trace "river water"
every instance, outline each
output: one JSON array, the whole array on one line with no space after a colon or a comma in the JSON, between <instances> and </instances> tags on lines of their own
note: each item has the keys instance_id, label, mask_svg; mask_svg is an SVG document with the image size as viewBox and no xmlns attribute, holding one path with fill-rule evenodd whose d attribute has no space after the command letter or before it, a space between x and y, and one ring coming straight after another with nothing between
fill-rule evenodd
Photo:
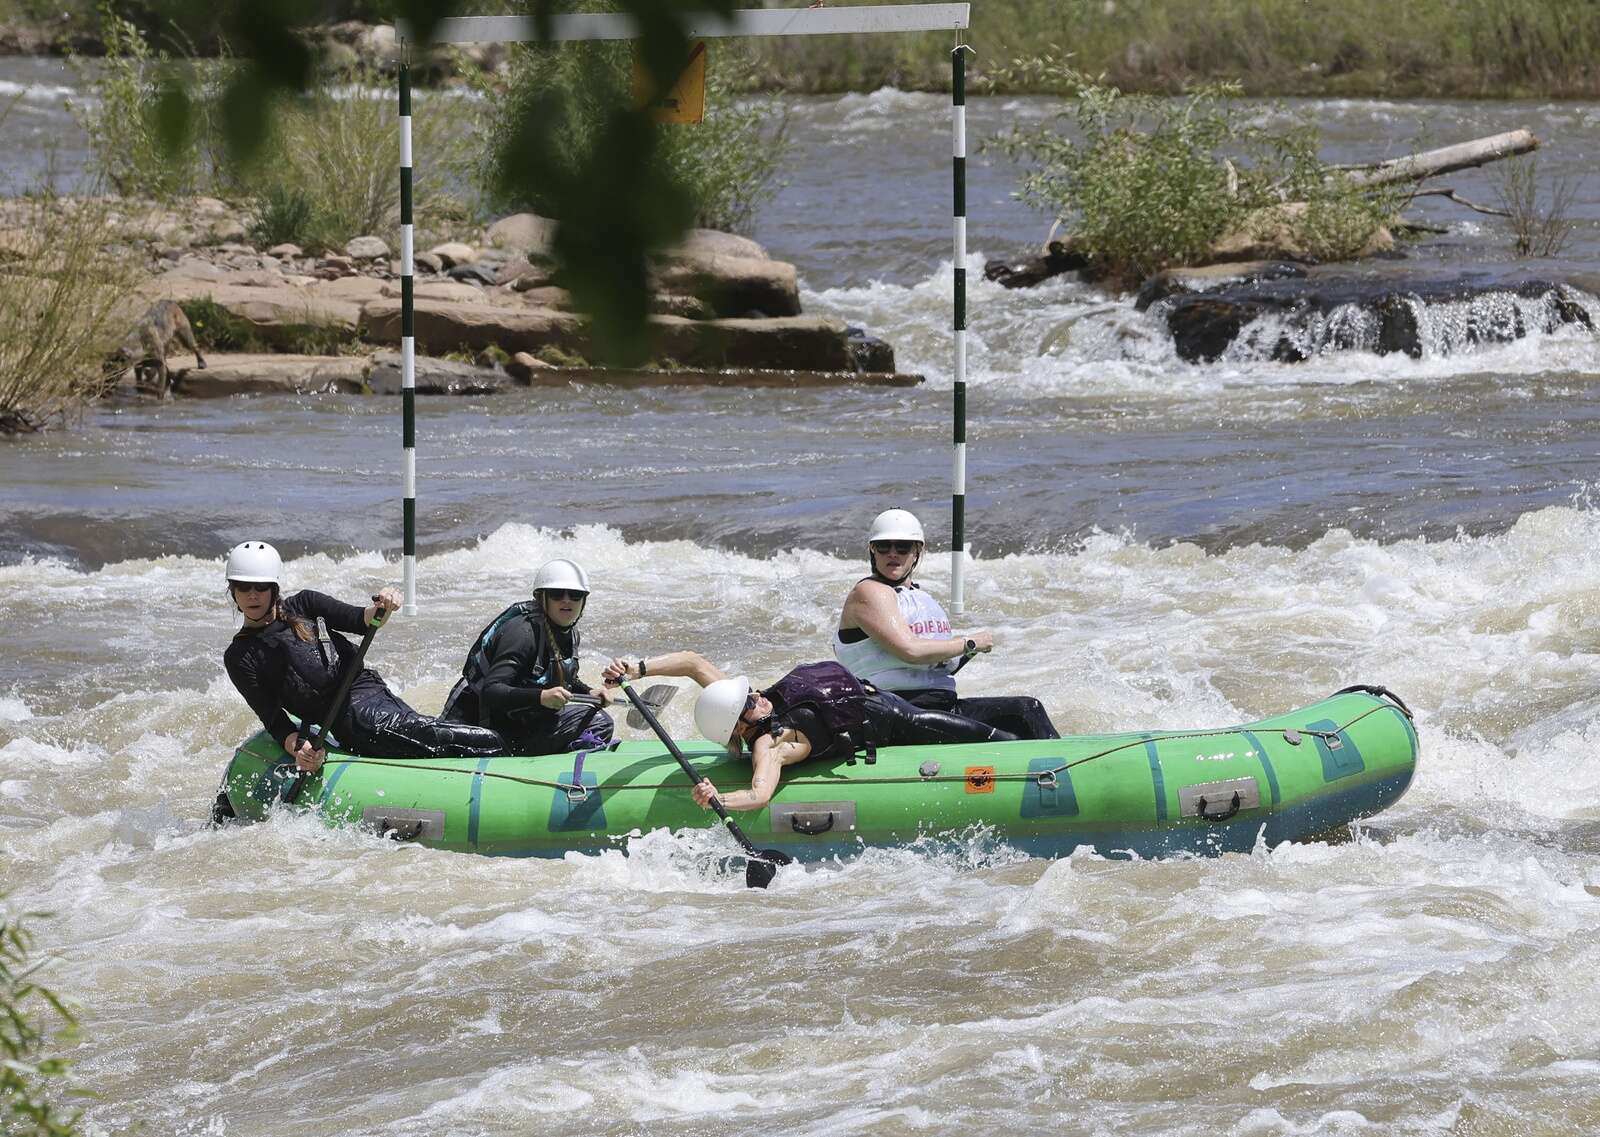
<instances>
[{"instance_id":1,"label":"river water","mask_svg":"<svg viewBox=\"0 0 1600 1137\"><path fill-rule=\"evenodd\" d=\"M398 403L374 398L264 398L96 410L73 430L0 444L0 885L54 955L50 979L86 1008L77 1071L96 1091L89 1131L190 1134L1241 1134L1580 1134L1600 1125L1600 943L1600 654L1597 357L1587 332L1417 360L1342 352L1295 367L1245 358L1192 367L1126 302L1066 280L1029 293L974 286L969 625L994 628L999 646L962 674L969 693L1032 690L1068 732L1225 725L1310 701L1352 681L1389 685L1416 709L1424 759L1407 798L1345 839L1202 861L1026 860L983 833L782 873L769 893L746 892L719 834L643 834L624 855L504 862L403 847L287 814L252 829L201 827L220 766L254 723L220 668L232 629L219 556L245 535L273 539L288 554L287 583L354 598L398 577ZM688 645L761 678L822 655L871 515L892 503L918 509L941 544L949 463L947 107L938 97L881 92L792 103L798 153L755 235L802 270L807 310L837 313L887 338L928 384L908 391L546 391L421 403L421 613L383 632L372 661L417 706L438 708L469 636L550 556L573 556L594 576L585 663ZM1600 106L1332 103L1312 105L1341 158L1371 157L1525 124L1546 140L1545 179L1591 169L1600 145ZM1041 239L1047 223L1007 199L1013 172L985 159L973 170L971 268ZM1419 208L1453 228L1384 270L1507 266L1506 239L1488 221L1429 200ZM0 79L24 92L0 146L33 155L20 123L57 138L63 178L77 166L50 63L6 61ZM1567 260L1530 269L1559 275L1600 254L1600 205L1588 186ZM978 100L973 136L1049 109L1041 100ZM922 579L947 595L948 558L931 556ZM687 696L668 708L669 727L691 735ZM1452 182L1469 199L1493 196L1477 173Z\"/></svg>"}]
</instances>

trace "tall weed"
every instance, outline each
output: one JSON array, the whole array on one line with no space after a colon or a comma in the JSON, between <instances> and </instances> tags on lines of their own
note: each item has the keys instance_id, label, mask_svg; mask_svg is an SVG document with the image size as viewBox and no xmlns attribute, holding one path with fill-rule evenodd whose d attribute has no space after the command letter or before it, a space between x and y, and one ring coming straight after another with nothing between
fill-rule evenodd
<instances>
[{"instance_id":1,"label":"tall weed","mask_svg":"<svg viewBox=\"0 0 1600 1137\"><path fill-rule=\"evenodd\" d=\"M1578 183L1570 178L1558 179L1552 187L1550 201L1541 203L1538 189L1537 158L1529 157L1509 162L1489 175L1502 208L1506 213L1516 252L1520 256L1550 257L1558 255L1569 242L1575 222L1571 215L1571 208L1577 196Z\"/></svg>"},{"instance_id":2,"label":"tall weed","mask_svg":"<svg viewBox=\"0 0 1600 1137\"><path fill-rule=\"evenodd\" d=\"M99 394L106 383L101 367L138 313L128 302L140 271L132 256L106 243L115 236L109 206L100 198L69 199L37 195L7 203L4 225L5 247L0 249L0 434L35 431L78 412L85 402Z\"/></svg>"},{"instance_id":3,"label":"tall weed","mask_svg":"<svg viewBox=\"0 0 1600 1137\"><path fill-rule=\"evenodd\" d=\"M233 169L233 179L257 213L256 238L260 241L292 241L307 247L340 248L351 236L380 235L397 247L399 203L399 115L392 82L373 72L361 72L349 85L323 86L280 110L272 138L258 161ZM478 164L476 106L469 100L441 93L413 100L413 148L416 164L417 225L423 233L439 233L476 216L478 210L471 180Z\"/></svg>"}]
</instances>

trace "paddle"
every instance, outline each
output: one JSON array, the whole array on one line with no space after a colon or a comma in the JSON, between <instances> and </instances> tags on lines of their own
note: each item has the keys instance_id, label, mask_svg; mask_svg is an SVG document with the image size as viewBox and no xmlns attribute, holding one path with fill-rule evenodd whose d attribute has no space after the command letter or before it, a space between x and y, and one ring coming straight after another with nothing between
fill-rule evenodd
<instances>
[{"instance_id":1,"label":"paddle","mask_svg":"<svg viewBox=\"0 0 1600 1137\"><path fill-rule=\"evenodd\" d=\"M681 688L674 685L666 684L656 684L646 689L638 698L653 712L658 713L670 703ZM636 729L647 729L650 725L638 708L630 708L626 718L627 725Z\"/></svg>"},{"instance_id":2,"label":"paddle","mask_svg":"<svg viewBox=\"0 0 1600 1137\"><path fill-rule=\"evenodd\" d=\"M747 857L746 884L749 888L767 888L775 875L778 867L792 863L792 858L777 849L758 850L733 819L720 801L714 797L711 801L711 806L743 849ZM645 701L635 692L625 677L617 681L635 709L668 749L683 770L695 785L706 780L688 761L661 725Z\"/></svg>"},{"instance_id":3,"label":"paddle","mask_svg":"<svg viewBox=\"0 0 1600 1137\"><path fill-rule=\"evenodd\" d=\"M380 607L376 609L373 624L369 626L360 643L355 656L345 670L335 694L320 722L313 724L309 737L305 739L316 749L327 733L328 727L342 711L354 680L363 668L365 655L376 633L383 624L387 612ZM298 769L292 780L284 789L282 800L288 804L296 802L307 778L307 772Z\"/></svg>"}]
</instances>

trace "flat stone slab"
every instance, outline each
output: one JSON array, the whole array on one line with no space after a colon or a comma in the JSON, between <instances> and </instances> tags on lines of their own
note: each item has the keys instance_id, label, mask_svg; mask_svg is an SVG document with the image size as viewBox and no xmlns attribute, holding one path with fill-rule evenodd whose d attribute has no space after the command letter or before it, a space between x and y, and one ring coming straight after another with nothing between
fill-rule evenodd
<instances>
[{"instance_id":1,"label":"flat stone slab","mask_svg":"<svg viewBox=\"0 0 1600 1137\"><path fill-rule=\"evenodd\" d=\"M749 369L641 369L551 368L534 371L527 384L531 386L555 386L573 382L629 387L709 386L739 388L813 388L847 386L912 387L926 382L924 376L910 373Z\"/></svg>"},{"instance_id":2,"label":"flat stone slab","mask_svg":"<svg viewBox=\"0 0 1600 1137\"><path fill-rule=\"evenodd\" d=\"M497 393L516 385L510 375L494 369L479 367L469 363L420 356L415 359L414 374L415 391L420 395L472 395ZM367 376L367 384L371 394L398 395L402 393L401 357L398 352L380 352L373 356Z\"/></svg>"},{"instance_id":3,"label":"flat stone slab","mask_svg":"<svg viewBox=\"0 0 1600 1137\"><path fill-rule=\"evenodd\" d=\"M174 394L185 398L216 398L247 394L286 394L359 393L365 389L370 360L367 356L312 356L213 352L206 368L187 367L174 371Z\"/></svg>"}]
</instances>

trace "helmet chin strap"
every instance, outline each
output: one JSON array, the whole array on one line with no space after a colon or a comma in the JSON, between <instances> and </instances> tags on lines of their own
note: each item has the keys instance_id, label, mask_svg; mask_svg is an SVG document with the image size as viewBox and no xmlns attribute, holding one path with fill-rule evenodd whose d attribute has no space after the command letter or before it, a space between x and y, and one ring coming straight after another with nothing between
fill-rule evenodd
<instances>
[{"instance_id":1,"label":"helmet chin strap","mask_svg":"<svg viewBox=\"0 0 1600 1137\"><path fill-rule=\"evenodd\" d=\"M898 587L909 582L919 564L922 553L921 548L916 552L913 559L899 580L892 580L878 571L875 556L869 545L869 570L872 578L893 587Z\"/></svg>"}]
</instances>

